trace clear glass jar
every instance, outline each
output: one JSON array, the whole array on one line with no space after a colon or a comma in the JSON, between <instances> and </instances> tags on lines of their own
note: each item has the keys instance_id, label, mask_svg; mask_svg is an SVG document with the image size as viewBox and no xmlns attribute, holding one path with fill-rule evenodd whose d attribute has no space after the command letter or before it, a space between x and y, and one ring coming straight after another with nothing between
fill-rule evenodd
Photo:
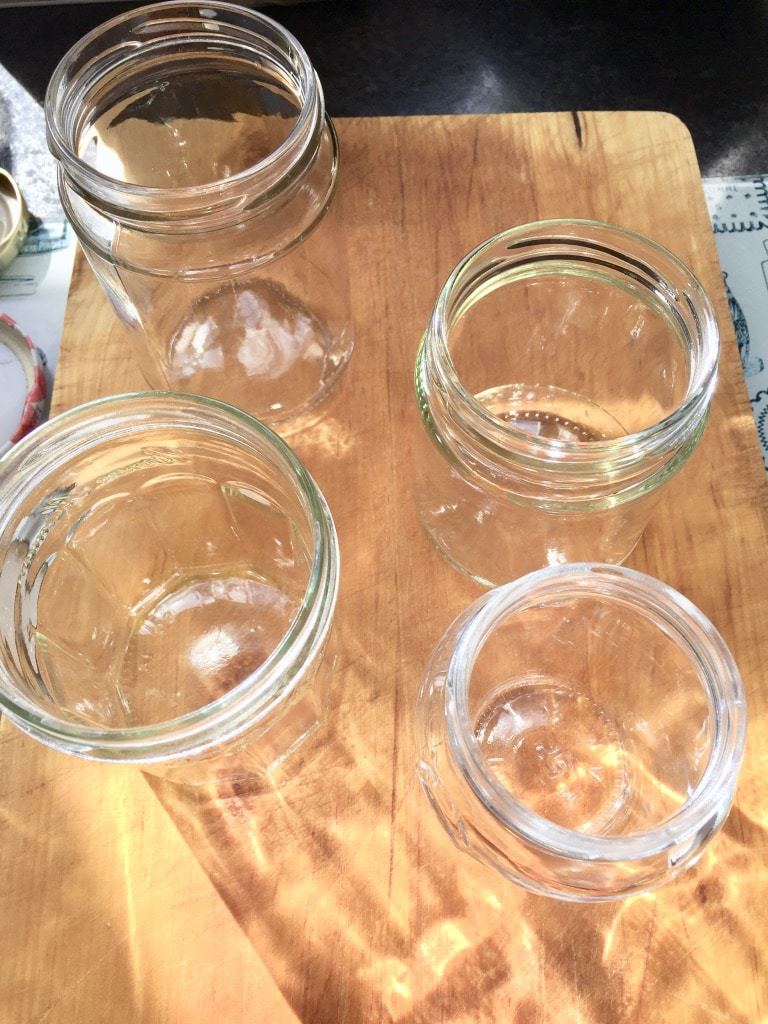
<instances>
[{"instance_id":1,"label":"clear glass jar","mask_svg":"<svg viewBox=\"0 0 768 1024\"><path fill-rule=\"evenodd\" d=\"M436 647L419 692L417 718L420 782L455 845L533 892L570 900L595 901L625 897L665 883L693 864L724 820L731 805L744 750L747 714L740 677L729 650L711 623L685 597L646 575L611 565L577 564L545 568L483 595L454 622Z\"/></svg>"},{"instance_id":2,"label":"clear glass jar","mask_svg":"<svg viewBox=\"0 0 768 1024\"><path fill-rule=\"evenodd\" d=\"M290 449L264 425L231 407L196 396L148 393L116 397L83 405L51 420L13 448L0 463L0 707L21 730L58 750L94 760L127 763L185 782L242 779L269 771L321 723L329 663L324 660L338 589L339 555L334 523L321 493Z\"/></svg>"},{"instance_id":3,"label":"clear glass jar","mask_svg":"<svg viewBox=\"0 0 768 1024\"><path fill-rule=\"evenodd\" d=\"M49 146L59 162L59 189L64 209L100 282L122 322L134 328L135 353L149 386L205 394L234 404L268 422L296 416L322 399L339 377L352 351L347 265L336 201L339 153L335 131L325 111L321 84L304 50L292 35L263 14L225 3L164 2L122 14L84 37L62 60L52 78L45 101Z\"/></svg>"},{"instance_id":4,"label":"clear glass jar","mask_svg":"<svg viewBox=\"0 0 768 1024\"><path fill-rule=\"evenodd\" d=\"M638 234L595 221L543 221L508 230L485 242L459 263L440 293L416 360L415 385L424 431L420 431L414 492L419 516L433 543L457 568L486 585L504 582L543 566L578 561L622 562L636 545L664 483L682 466L702 436L716 379L719 335L710 300L691 272L673 254Z\"/></svg>"}]
</instances>

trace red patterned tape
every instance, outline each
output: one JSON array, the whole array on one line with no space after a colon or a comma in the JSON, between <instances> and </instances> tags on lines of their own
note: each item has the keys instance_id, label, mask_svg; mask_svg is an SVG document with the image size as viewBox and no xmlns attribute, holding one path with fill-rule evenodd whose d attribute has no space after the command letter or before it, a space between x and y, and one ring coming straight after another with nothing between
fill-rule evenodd
<instances>
[{"instance_id":1,"label":"red patterned tape","mask_svg":"<svg viewBox=\"0 0 768 1024\"><path fill-rule=\"evenodd\" d=\"M5 314L0 314L0 344L6 345L18 358L24 370L27 386L24 404L20 421L9 440L4 443L0 438L0 457L13 445L42 422L44 418L47 392L42 355L29 338L22 332L12 318Z\"/></svg>"}]
</instances>

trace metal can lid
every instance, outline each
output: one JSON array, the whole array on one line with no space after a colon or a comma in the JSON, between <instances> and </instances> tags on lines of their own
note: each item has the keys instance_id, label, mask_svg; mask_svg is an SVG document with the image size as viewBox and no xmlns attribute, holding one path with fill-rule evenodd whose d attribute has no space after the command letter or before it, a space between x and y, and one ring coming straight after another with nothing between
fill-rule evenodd
<instances>
[{"instance_id":1,"label":"metal can lid","mask_svg":"<svg viewBox=\"0 0 768 1024\"><path fill-rule=\"evenodd\" d=\"M42 355L29 338L21 332L14 321L8 315L0 314L0 392L4 396L0 414L0 458L16 443L44 420L47 389ZM20 363L22 374L11 372L14 366L17 370ZM10 360L2 358L5 354L10 354ZM4 419L3 412L10 419Z\"/></svg>"},{"instance_id":2,"label":"metal can lid","mask_svg":"<svg viewBox=\"0 0 768 1024\"><path fill-rule=\"evenodd\" d=\"M17 184L8 172L0 168L0 272L9 265L19 252L28 230L28 214L25 202Z\"/></svg>"}]
</instances>

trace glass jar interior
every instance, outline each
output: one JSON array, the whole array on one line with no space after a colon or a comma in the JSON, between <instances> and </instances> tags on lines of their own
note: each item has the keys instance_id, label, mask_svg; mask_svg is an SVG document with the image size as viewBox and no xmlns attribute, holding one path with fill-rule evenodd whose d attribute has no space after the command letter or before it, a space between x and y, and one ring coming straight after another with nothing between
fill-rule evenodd
<instances>
[{"instance_id":1,"label":"glass jar interior","mask_svg":"<svg viewBox=\"0 0 768 1024\"><path fill-rule=\"evenodd\" d=\"M174 38L158 45L151 56L142 51L139 59L124 61L115 75L96 80L82 106L84 117L78 129L75 148L80 158L95 170L120 181L157 188L193 187L229 178L260 163L283 144L295 126L302 107L301 84L288 73L287 63L274 60L266 50L224 41L209 49L194 36L185 42Z\"/></svg>"},{"instance_id":2,"label":"glass jar interior","mask_svg":"<svg viewBox=\"0 0 768 1024\"><path fill-rule=\"evenodd\" d=\"M684 402L691 378L691 342L683 322L666 297L648 281L633 279L624 268L595 267L590 256L573 251L558 253L554 242L550 254L510 264L510 255L503 240L473 268L448 313L447 348L462 385L485 409L509 424L539 437L572 442L602 441L635 433L663 420Z\"/></svg>"},{"instance_id":3,"label":"glass jar interior","mask_svg":"<svg viewBox=\"0 0 768 1024\"><path fill-rule=\"evenodd\" d=\"M596 596L576 592L549 597L513 611L496 624L482 646L472 668L467 694L469 723L484 771L514 799L550 822L583 834L610 837L650 831L663 824L689 800L701 781L712 755L717 727L706 672L686 641L654 610L634 606L619 597Z\"/></svg>"},{"instance_id":4,"label":"glass jar interior","mask_svg":"<svg viewBox=\"0 0 768 1024\"><path fill-rule=\"evenodd\" d=\"M88 444L56 472L39 479L9 524L2 542L8 553L0 570L2 590L14 589L14 679L25 701L60 718L86 725L121 729L164 722L203 707L236 687L274 652L297 615L310 580L315 541L311 516L294 482L266 443L259 454L233 436L214 436L203 430L153 425Z\"/></svg>"}]
</instances>

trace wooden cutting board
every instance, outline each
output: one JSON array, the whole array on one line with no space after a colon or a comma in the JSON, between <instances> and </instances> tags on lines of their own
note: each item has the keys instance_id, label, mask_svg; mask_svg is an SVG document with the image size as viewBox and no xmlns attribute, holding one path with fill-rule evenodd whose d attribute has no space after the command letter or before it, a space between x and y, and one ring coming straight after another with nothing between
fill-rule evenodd
<instances>
[{"instance_id":1,"label":"wooden cutting board","mask_svg":"<svg viewBox=\"0 0 768 1024\"><path fill-rule=\"evenodd\" d=\"M222 800L206 791L175 791L134 771L83 763L38 746L4 722L0 734L0 1015L1 1024L229 1024L451 1022L511 1024L761 1022L768 1020L768 801L765 780L768 769L768 565L763 471L693 149L684 125L666 114L613 112L350 120L339 123L344 159L342 193L359 341L351 365L316 426L291 440L329 499L342 541L343 579L337 618L339 657L330 730L322 745L281 789ZM431 648L455 614L479 593L436 555L416 522L410 500L413 436L419 428L410 378L416 347L440 285L460 256L496 230L538 217L595 217L640 230L668 246L693 267L715 299L723 335L722 371L712 420L698 453L670 489L630 562L681 590L709 615L731 645L743 673L750 709L750 736L736 809L696 869L662 891L610 906L568 905L527 894L452 848L417 788L412 727L417 686ZM83 260L77 260L54 399L56 412L89 398L142 386L131 360L131 337L113 316Z\"/></svg>"}]
</instances>

